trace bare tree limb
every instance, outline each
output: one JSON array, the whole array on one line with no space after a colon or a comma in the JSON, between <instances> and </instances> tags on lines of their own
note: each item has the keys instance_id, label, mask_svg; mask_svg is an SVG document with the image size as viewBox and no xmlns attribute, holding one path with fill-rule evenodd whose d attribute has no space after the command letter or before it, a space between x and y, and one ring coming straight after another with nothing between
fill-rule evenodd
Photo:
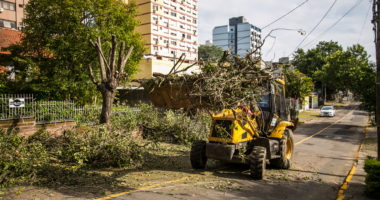
<instances>
[{"instance_id":1,"label":"bare tree limb","mask_svg":"<svg viewBox=\"0 0 380 200\"><path fill-rule=\"evenodd\" d=\"M101 79L104 83L105 82L107 78L106 73L105 67L104 64L104 56L100 56L102 55L98 52L100 51L97 44L95 43L91 40L90 41L91 45L97 50L100 67Z\"/></svg>"},{"instance_id":2,"label":"bare tree limb","mask_svg":"<svg viewBox=\"0 0 380 200\"><path fill-rule=\"evenodd\" d=\"M87 66L89 67L89 71L91 79L92 82L98 87L99 87L99 83L98 80L97 82L93 73L92 64L91 63Z\"/></svg>"},{"instance_id":3,"label":"bare tree limb","mask_svg":"<svg viewBox=\"0 0 380 200\"><path fill-rule=\"evenodd\" d=\"M110 71L109 76L112 77L114 76L115 70L116 54L117 48L117 44L116 35L112 35L112 45L110 49L110 55L109 59Z\"/></svg>"},{"instance_id":4,"label":"bare tree limb","mask_svg":"<svg viewBox=\"0 0 380 200\"><path fill-rule=\"evenodd\" d=\"M135 47L131 46L128 51L126 55L124 57L122 63L119 67L119 72L121 76L124 72L124 69L125 65L129 58L132 52L132 51L134 48Z\"/></svg>"},{"instance_id":5,"label":"bare tree limb","mask_svg":"<svg viewBox=\"0 0 380 200\"><path fill-rule=\"evenodd\" d=\"M175 69L180 62L183 58L185 54L183 52L180 57L176 63L174 65L168 74L171 74Z\"/></svg>"},{"instance_id":6,"label":"bare tree limb","mask_svg":"<svg viewBox=\"0 0 380 200\"><path fill-rule=\"evenodd\" d=\"M123 41L120 46L119 52L118 65L117 63L118 68L115 74L114 73L115 78L119 78L121 74L120 72L120 68L122 64L124 51L125 51L125 44Z\"/></svg>"},{"instance_id":7,"label":"bare tree limb","mask_svg":"<svg viewBox=\"0 0 380 200\"><path fill-rule=\"evenodd\" d=\"M183 69L175 72L175 73L179 73L184 72L193 67L197 64L199 63L197 62L194 63Z\"/></svg>"}]
</instances>

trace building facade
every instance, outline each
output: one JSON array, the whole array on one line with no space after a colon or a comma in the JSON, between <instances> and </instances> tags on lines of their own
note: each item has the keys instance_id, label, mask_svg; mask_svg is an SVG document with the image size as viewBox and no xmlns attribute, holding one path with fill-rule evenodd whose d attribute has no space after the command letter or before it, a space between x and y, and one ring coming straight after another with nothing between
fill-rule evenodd
<instances>
[{"instance_id":1,"label":"building facade","mask_svg":"<svg viewBox=\"0 0 380 200\"><path fill-rule=\"evenodd\" d=\"M15 29L20 29L24 26L22 24L22 20L24 17L25 13L24 9L26 4L27 4L28 0L0 0L0 27Z\"/></svg>"},{"instance_id":2,"label":"building facade","mask_svg":"<svg viewBox=\"0 0 380 200\"><path fill-rule=\"evenodd\" d=\"M231 52L238 55L242 57L246 56L247 52L255 51L255 53L251 56L255 57L259 57L261 54L261 47L260 49L262 43L261 38L261 29L251 24L242 16L229 19L229 25L218 26L213 28L213 45L218 46L225 50L231 49Z\"/></svg>"},{"instance_id":3,"label":"building facade","mask_svg":"<svg viewBox=\"0 0 380 200\"><path fill-rule=\"evenodd\" d=\"M164 73L168 73L173 66L173 64L183 53L186 57L182 68L183 68L197 61L198 55L198 0L135 0L138 6L136 19L141 23L135 30L143 36L143 41L146 47L146 51L144 57L140 63L140 69L135 78L150 78L154 72Z\"/></svg>"}]
</instances>

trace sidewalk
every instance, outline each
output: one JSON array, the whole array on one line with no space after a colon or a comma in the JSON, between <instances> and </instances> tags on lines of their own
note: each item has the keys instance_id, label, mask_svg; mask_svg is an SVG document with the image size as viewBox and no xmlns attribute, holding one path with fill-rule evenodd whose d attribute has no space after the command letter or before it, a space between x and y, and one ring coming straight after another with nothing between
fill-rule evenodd
<instances>
[{"instance_id":1,"label":"sidewalk","mask_svg":"<svg viewBox=\"0 0 380 200\"><path fill-rule=\"evenodd\" d=\"M365 159L369 156L376 157L377 155L377 142L376 127L370 127L368 128L367 137L364 139L361 151L360 150L359 155L358 164L356 170L350 182L349 182L347 190L344 192L345 196L344 200L345 199L366 200L371 198L366 197L365 192L364 194L365 188L365 179L366 173L364 170L364 165Z\"/></svg>"}]
</instances>

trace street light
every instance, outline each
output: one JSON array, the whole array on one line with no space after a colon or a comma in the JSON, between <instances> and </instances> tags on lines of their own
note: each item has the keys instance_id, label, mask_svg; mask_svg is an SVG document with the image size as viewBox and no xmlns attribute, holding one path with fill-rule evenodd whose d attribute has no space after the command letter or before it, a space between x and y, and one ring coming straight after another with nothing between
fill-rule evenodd
<instances>
[{"instance_id":1,"label":"street light","mask_svg":"<svg viewBox=\"0 0 380 200\"><path fill-rule=\"evenodd\" d=\"M295 31L299 33L299 34L303 36L306 35L306 31L305 31L302 29L298 29L282 28L274 28L276 29L272 29L264 38L261 46L259 47L262 47L264 45L265 41L268 37L275 38L277 37L271 35L272 32L280 30L291 31ZM272 49L271 47L271 49L270 52Z\"/></svg>"},{"instance_id":2,"label":"street light","mask_svg":"<svg viewBox=\"0 0 380 200\"><path fill-rule=\"evenodd\" d=\"M300 35L304 36L302 35L306 35L306 31L305 31L302 29L298 29L282 28L276 28L274 29L273 29L265 36L263 40L263 44L264 44L267 37L274 37L270 35L272 34L271 33L278 30L293 31L297 31Z\"/></svg>"}]
</instances>

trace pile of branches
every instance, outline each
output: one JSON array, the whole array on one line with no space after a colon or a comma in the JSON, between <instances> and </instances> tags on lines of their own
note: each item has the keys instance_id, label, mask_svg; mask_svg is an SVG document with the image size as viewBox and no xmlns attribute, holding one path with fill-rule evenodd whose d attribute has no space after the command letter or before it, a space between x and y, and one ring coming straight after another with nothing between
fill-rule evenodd
<instances>
[{"instance_id":1,"label":"pile of branches","mask_svg":"<svg viewBox=\"0 0 380 200\"><path fill-rule=\"evenodd\" d=\"M232 54L228 51L225 51L222 57L217 63L205 62L201 60L197 63L199 67L199 72L190 74L180 74L194 65L192 65L182 70L177 70L183 60L183 55L172 69L169 74L165 75L161 74L154 74L154 78L141 81L142 86L151 94L156 92L165 87L165 91L160 93L162 95L168 94L171 101L179 103L180 106L174 106L168 105L167 108L200 108L212 111L219 111L222 109L235 108L239 105L244 105L255 104L265 90L267 84L274 80L270 73L260 67L260 59L253 59L249 53L246 57L242 58Z\"/></svg>"}]
</instances>

